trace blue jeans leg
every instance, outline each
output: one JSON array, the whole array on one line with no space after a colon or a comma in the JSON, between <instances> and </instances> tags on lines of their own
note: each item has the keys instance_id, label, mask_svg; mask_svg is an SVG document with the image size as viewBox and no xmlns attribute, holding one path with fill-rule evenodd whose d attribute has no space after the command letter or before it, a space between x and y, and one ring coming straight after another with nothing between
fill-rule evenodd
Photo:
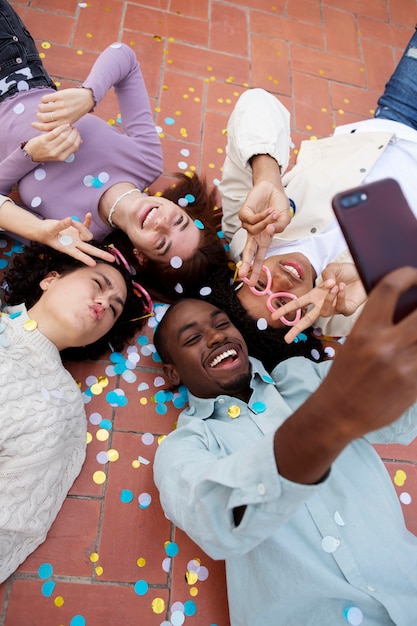
<instances>
[{"instance_id":1,"label":"blue jeans leg","mask_svg":"<svg viewBox=\"0 0 417 626\"><path fill-rule=\"evenodd\" d=\"M6 0L0 0L0 102L6 98L11 96L23 89L28 89L41 86L57 88L44 68L33 39L18 15Z\"/></svg>"},{"instance_id":2,"label":"blue jeans leg","mask_svg":"<svg viewBox=\"0 0 417 626\"><path fill-rule=\"evenodd\" d=\"M378 101L378 105L374 117L379 118L397 121L417 129L417 30L413 35L405 51L389 81L386 85L384 92Z\"/></svg>"}]
</instances>

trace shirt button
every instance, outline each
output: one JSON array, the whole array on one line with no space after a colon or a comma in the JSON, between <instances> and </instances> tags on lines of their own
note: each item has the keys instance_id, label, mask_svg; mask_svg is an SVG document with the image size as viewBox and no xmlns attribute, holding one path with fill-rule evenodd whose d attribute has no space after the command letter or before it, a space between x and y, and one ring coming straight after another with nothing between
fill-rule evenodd
<instances>
[{"instance_id":1,"label":"shirt button","mask_svg":"<svg viewBox=\"0 0 417 626\"><path fill-rule=\"evenodd\" d=\"M17 58L16 59L17 64L18 63L22 63L22 59L19 57Z\"/></svg>"},{"instance_id":2,"label":"shirt button","mask_svg":"<svg viewBox=\"0 0 417 626\"><path fill-rule=\"evenodd\" d=\"M376 588L372 587L374 586L368 585L367 586L368 591L373 592L377 591L376 590Z\"/></svg>"},{"instance_id":3,"label":"shirt button","mask_svg":"<svg viewBox=\"0 0 417 626\"><path fill-rule=\"evenodd\" d=\"M225 399L223 398L219 398L218 402L221 404L223 404L225 401Z\"/></svg>"},{"instance_id":4,"label":"shirt button","mask_svg":"<svg viewBox=\"0 0 417 626\"><path fill-rule=\"evenodd\" d=\"M360 173L365 173L366 172L366 168L360 168Z\"/></svg>"},{"instance_id":5,"label":"shirt button","mask_svg":"<svg viewBox=\"0 0 417 626\"><path fill-rule=\"evenodd\" d=\"M259 496L260 495L265 495L266 491L265 485L263 483L259 483L257 488Z\"/></svg>"},{"instance_id":6,"label":"shirt button","mask_svg":"<svg viewBox=\"0 0 417 626\"><path fill-rule=\"evenodd\" d=\"M317 232L317 228L316 227L312 227L310 232L312 233L316 233Z\"/></svg>"},{"instance_id":7,"label":"shirt button","mask_svg":"<svg viewBox=\"0 0 417 626\"><path fill-rule=\"evenodd\" d=\"M12 39L13 39L13 41L17 42L18 41L18 37L14 35Z\"/></svg>"}]
</instances>

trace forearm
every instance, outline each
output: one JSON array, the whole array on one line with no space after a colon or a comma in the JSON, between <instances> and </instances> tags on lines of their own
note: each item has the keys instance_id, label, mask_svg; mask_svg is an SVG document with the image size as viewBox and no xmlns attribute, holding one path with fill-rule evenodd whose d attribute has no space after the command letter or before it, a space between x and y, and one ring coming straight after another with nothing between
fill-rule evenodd
<instances>
[{"instance_id":1,"label":"forearm","mask_svg":"<svg viewBox=\"0 0 417 626\"><path fill-rule=\"evenodd\" d=\"M39 227L42 221L41 219L32 214L27 210L17 205L8 198L0 195L0 228L12 233L19 237L34 241L39 241Z\"/></svg>"},{"instance_id":2,"label":"forearm","mask_svg":"<svg viewBox=\"0 0 417 626\"><path fill-rule=\"evenodd\" d=\"M0 194L8 194L11 190L14 184L19 182L23 177L40 164L33 162L26 152L18 146L11 154L1 161L0 166Z\"/></svg>"},{"instance_id":3,"label":"forearm","mask_svg":"<svg viewBox=\"0 0 417 626\"><path fill-rule=\"evenodd\" d=\"M274 185L277 189L282 191L285 194L281 178L281 168L275 158L267 154L259 154L253 156L250 160L250 164L252 168L252 179L254 187L258 183L265 181L269 182Z\"/></svg>"}]
</instances>

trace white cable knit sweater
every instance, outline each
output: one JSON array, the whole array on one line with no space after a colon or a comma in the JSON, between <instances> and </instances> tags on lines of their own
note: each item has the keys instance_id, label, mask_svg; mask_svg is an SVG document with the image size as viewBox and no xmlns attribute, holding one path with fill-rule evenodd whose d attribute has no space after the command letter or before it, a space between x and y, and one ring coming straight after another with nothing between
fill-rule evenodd
<instances>
[{"instance_id":1,"label":"white cable knit sweater","mask_svg":"<svg viewBox=\"0 0 417 626\"><path fill-rule=\"evenodd\" d=\"M80 390L69 372L64 367L57 349L39 330L29 331L24 328L24 322L29 319L24 305L5 309L10 315L0 315L0 583L6 579L43 541L77 475L80 471L85 458L86 438L86 417Z\"/></svg>"}]
</instances>

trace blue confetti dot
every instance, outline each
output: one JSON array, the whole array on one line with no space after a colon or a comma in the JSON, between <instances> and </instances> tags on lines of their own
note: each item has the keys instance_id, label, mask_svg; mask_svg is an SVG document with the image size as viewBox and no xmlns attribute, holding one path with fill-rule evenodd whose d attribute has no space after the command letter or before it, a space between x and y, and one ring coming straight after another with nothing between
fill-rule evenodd
<instances>
[{"instance_id":1,"label":"blue confetti dot","mask_svg":"<svg viewBox=\"0 0 417 626\"><path fill-rule=\"evenodd\" d=\"M126 363L124 362L118 362L114 367L114 372L117 374L123 374L123 373L126 369Z\"/></svg>"},{"instance_id":2,"label":"blue confetti dot","mask_svg":"<svg viewBox=\"0 0 417 626\"><path fill-rule=\"evenodd\" d=\"M46 579L52 576L53 572L53 568L51 564L47 563L44 563L39 567L38 572L39 578Z\"/></svg>"},{"instance_id":3,"label":"blue confetti dot","mask_svg":"<svg viewBox=\"0 0 417 626\"><path fill-rule=\"evenodd\" d=\"M100 423L99 426L100 428L111 431L110 430L112 429L112 424L111 420L107 419L103 419Z\"/></svg>"},{"instance_id":4,"label":"blue confetti dot","mask_svg":"<svg viewBox=\"0 0 417 626\"><path fill-rule=\"evenodd\" d=\"M162 403L160 403L156 405L155 409L158 414L162 415L166 414L168 409L166 405Z\"/></svg>"},{"instance_id":5,"label":"blue confetti dot","mask_svg":"<svg viewBox=\"0 0 417 626\"><path fill-rule=\"evenodd\" d=\"M185 399L181 397L178 397L173 400L173 404L175 408L180 409L184 408L186 401Z\"/></svg>"},{"instance_id":6,"label":"blue confetti dot","mask_svg":"<svg viewBox=\"0 0 417 626\"><path fill-rule=\"evenodd\" d=\"M189 193L184 196L188 203L193 203L195 201L195 197L191 194ZM203 227L204 229L204 226Z\"/></svg>"},{"instance_id":7,"label":"blue confetti dot","mask_svg":"<svg viewBox=\"0 0 417 626\"><path fill-rule=\"evenodd\" d=\"M196 614L197 608L195 602L191 601L192 600L187 600L184 604L184 614L187 616L192 616Z\"/></svg>"},{"instance_id":8,"label":"blue confetti dot","mask_svg":"<svg viewBox=\"0 0 417 626\"><path fill-rule=\"evenodd\" d=\"M299 343L297 342L303 341L303 342L307 341L307 336L303 333L299 333L294 339L294 343Z\"/></svg>"},{"instance_id":9,"label":"blue confetti dot","mask_svg":"<svg viewBox=\"0 0 417 626\"><path fill-rule=\"evenodd\" d=\"M174 542L170 542L166 545L165 550L166 554L171 557L175 557L178 553L179 552L179 548L177 544Z\"/></svg>"},{"instance_id":10,"label":"blue confetti dot","mask_svg":"<svg viewBox=\"0 0 417 626\"><path fill-rule=\"evenodd\" d=\"M45 582L42 586L42 594L46 597L50 597L52 594L56 585L55 581L50 580Z\"/></svg>"},{"instance_id":11,"label":"blue confetti dot","mask_svg":"<svg viewBox=\"0 0 417 626\"><path fill-rule=\"evenodd\" d=\"M201 230L203 230L205 228L203 223L200 220L196 219L195 218L194 222L197 228Z\"/></svg>"},{"instance_id":12,"label":"blue confetti dot","mask_svg":"<svg viewBox=\"0 0 417 626\"><path fill-rule=\"evenodd\" d=\"M132 501L133 499L133 495L132 491L128 489L124 489L120 494L120 500L125 503L128 503Z\"/></svg>"},{"instance_id":13,"label":"blue confetti dot","mask_svg":"<svg viewBox=\"0 0 417 626\"><path fill-rule=\"evenodd\" d=\"M265 411L266 409L266 405L265 403L261 401L256 401L252 406L253 411L254 411L257 413L261 413Z\"/></svg>"},{"instance_id":14,"label":"blue confetti dot","mask_svg":"<svg viewBox=\"0 0 417 626\"><path fill-rule=\"evenodd\" d=\"M158 391L155 395L155 399L157 403L162 403L166 401L166 395L164 391Z\"/></svg>"},{"instance_id":15,"label":"blue confetti dot","mask_svg":"<svg viewBox=\"0 0 417 626\"><path fill-rule=\"evenodd\" d=\"M110 356L110 361L114 362L112 363L117 363L124 362L124 356L120 353L116 352L112 352L112 353Z\"/></svg>"},{"instance_id":16,"label":"blue confetti dot","mask_svg":"<svg viewBox=\"0 0 417 626\"><path fill-rule=\"evenodd\" d=\"M86 622L85 618L81 615L76 615L71 619L70 624L70 626L85 626Z\"/></svg>"},{"instance_id":17,"label":"blue confetti dot","mask_svg":"<svg viewBox=\"0 0 417 626\"><path fill-rule=\"evenodd\" d=\"M77 222L81 222L80 218L77 216L73 216L75 215L71 216L71 218L72 220Z\"/></svg>"},{"instance_id":18,"label":"blue confetti dot","mask_svg":"<svg viewBox=\"0 0 417 626\"><path fill-rule=\"evenodd\" d=\"M3 269L7 267L8 263L8 261L3 259L0 259L0 269Z\"/></svg>"},{"instance_id":19,"label":"blue confetti dot","mask_svg":"<svg viewBox=\"0 0 417 626\"><path fill-rule=\"evenodd\" d=\"M264 381L265 382L270 383L274 383L274 381L271 377L267 375L263 375L262 378Z\"/></svg>"},{"instance_id":20,"label":"blue confetti dot","mask_svg":"<svg viewBox=\"0 0 417 626\"><path fill-rule=\"evenodd\" d=\"M218 231L217 234L218 237L224 239L225 237L224 233L222 232L224 231Z\"/></svg>"},{"instance_id":21,"label":"blue confetti dot","mask_svg":"<svg viewBox=\"0 0 417 626\"><path fill-rule=\"evenodd\" d=\"M145 595L148 591L149 587L148 583L144 580L138 580L134 585L134 590L137 595L141 596Z\"/></svg>"},{"instance_id":22,"label":"blue confetti dot","mask_svg":"<svg viewBox=\"0 0 417 626\"><path fill-rule=\"evenodd\" d=\"M176 122L175 121L174 119L170 117L166 117L164 120L167 125L172 125Z\"/></svg>"},{"instance_id":23,"label":"blue confetti dot","mask_svg":"<svg viewBox=\"0 0 417 626\"><path fill-rule=\"evenodd\" d=\"M156 352L154 352L152 356L153 361L158 363L162 362L162 361L158 353Z\"/></svg>"},{"instance_id":24,"label":"blue confetti dot","mask_svg":"<svg viewBox=\"0 0 417 626\"><path fill-rule=\"evenodd\" d=\"M103 186L103 182L97 177L94 177L92 182L92 186L95 188L101 188Z\"/></svg>"},{"instance_id":25,"label":"blue confetti dot","mask_svg":"<svg viewBox=\"0 0 417 626\"><path fill-rule=\"evenodd\" d=\"M143 346L148 344L149 342L149 338L144 335L142 335L137 338L137 342L138 344Z\"/></svg>"}]
</instances>

